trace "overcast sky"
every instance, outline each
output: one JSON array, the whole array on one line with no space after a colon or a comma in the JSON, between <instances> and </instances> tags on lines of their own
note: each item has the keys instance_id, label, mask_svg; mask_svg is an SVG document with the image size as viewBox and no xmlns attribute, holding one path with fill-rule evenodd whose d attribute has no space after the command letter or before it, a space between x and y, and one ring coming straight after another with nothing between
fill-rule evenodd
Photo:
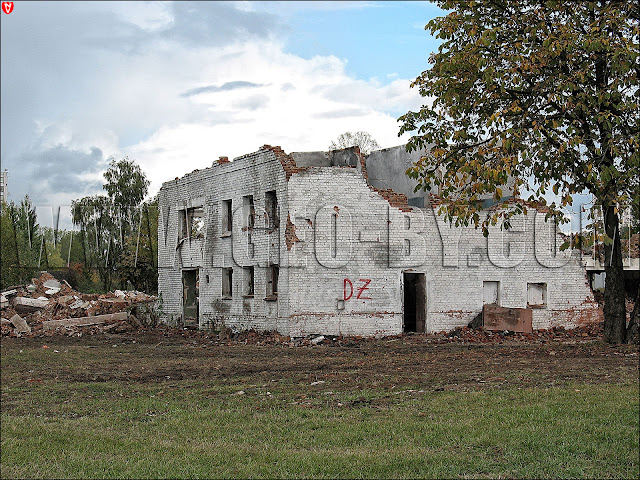
<instances>
[{"instance_id":1,"label":"overcast sky","mask_svg":"<svg viewBox=\"0 0 640 480\"><path fill-rule=\"evenodd\" d=\"M258 150L263 144L280 145L286 152L324 150L343 131L368 131L383 148L406 143L407 137L399 139L397 117L422 105L422 98L409 85L428 65L429 52L437 49L438 42L423 30L429 19L444 13L428 2L27 2L15 1L12 13L1 15L1 168L9 171L9 198L17 202L28 192L35 205L69 205L73 199L100 192L109 157L135 159L151 181L150 194L155 194L163 182L207 166L220 156L233 157Z\"/></svg>"}]
</instances>

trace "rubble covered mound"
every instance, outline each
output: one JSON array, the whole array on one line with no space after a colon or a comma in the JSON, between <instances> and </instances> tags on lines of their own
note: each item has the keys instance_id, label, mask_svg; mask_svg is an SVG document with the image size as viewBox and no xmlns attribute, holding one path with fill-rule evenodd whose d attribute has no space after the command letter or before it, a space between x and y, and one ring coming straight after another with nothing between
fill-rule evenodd
<instances>
[{"instance_id":1,"label":"rubble covered mound","mask_svg":"<svg viewBox=\"0 0 640 480\"><path fill-rule=\"evenodd\" d=\"M2 292L0 298L2 313L1 336L34 336L62 334L80 336L84 333L120 332L131 332L149 325L155 324L154 303L158 298L141 292L116 290L105 294L88 294L77 292L64 280L59 281L48 272L42 272L38 278L33 278L31 284L11 288Z\"/></svg>"},{"instance_id":2,"label":"rubble covered mound","mask_svg":"<svg viewBox=\"0 0 640 480\"><path fill-rule=\"evenodd\" d=\"M256 332L252 330L239 332L224 329L218 333L200 330L175 328L157 324L155 305L157 297L140 292L116 290L105 294L88 294L77 292L64 280L58 281L49 272L44 272L30 284L11 288L2 292L1 301L2 315L1 336L47 336L58 335L81 336L87 334L112 333L135 333L147 331L151 328L163 336L180 337L229 345L237 344L282 345L293 347L322 345L356 347L363 342L376 340L360 336L324 335L311 335L301 338L293 338L273 332ZM535 330L531 333L521 333L506 331L494 331L483 328L475 329L464 327L432 334L406 334L384 337L388 341L403 338L405 343L494 343L517 342L545 343L549 341L566 342L602 340L603 324L597 323L569 330L559 327L544 330Z\"/></svg>"},{"instance_id":3,"label":"rubble covered mound","mask_svg":"<svg viewBox=\"0 0 640 480\"><path fill-rule=\"evenodd\" d=\"M294 338L274 332L257 332L253 330L233 332L229 329L224 329L218 333L203 330L175 328L159 324L153 331L165 337L180 337L193 343L202 343L231 346L236 345L278 345L292 347L312 347L322 345L333 347L347 347L358 348L368 342L389 342L400 341L405 344L489 343L494 344L534 343L543 344L554 342L570 344L586 342L601 341L603 337L603 323L582 326L574 329L566 329L562 327L535 330L531 333L521 333L509 331L492 331L484 328L476 329L461 327L448 332L444 331L430 334L418 333L409 333L380 337L368 337L353 335L310 335Z\"/></svg>"}]
</instances>

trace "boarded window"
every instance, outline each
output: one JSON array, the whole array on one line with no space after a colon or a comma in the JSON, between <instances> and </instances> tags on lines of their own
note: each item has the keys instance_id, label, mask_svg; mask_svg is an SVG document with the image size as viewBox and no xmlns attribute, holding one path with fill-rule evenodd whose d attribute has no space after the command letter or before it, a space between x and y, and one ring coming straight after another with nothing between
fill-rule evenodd
<instances>
[{"instance_id":1,"label":"boarded window","mask_svg":"<svg viewBox=\"0 0 640 480\"><path fill-rule=\"evenodd\" d=\"M266 294L267 298L272 298L277 297L278 293L278 289L279 265L270 265L266 271Z\"/></svg>"},{"instance_id":2,"label":"boarded window","mask_svg":"<svg viewBox=\"0 0 640 480\"><path fill-rule=\"evenodd\" d=\"M265 193L265 210L268 216L267 223L267 228L271 229L278 228L279 223L278 212L278 205L276 191L269 191Z\"/></svg>"},{"instance_id":3,"label":"boarded window","mask_svg":"<svg viewBox=\"0 0 640 480\"><path fill-rule=\"evenodd\" d=\"M252 195L248 195L243 197L243 228L253 229L255 224L255 213L254 200Z\"/></svg>"},{"instance_id":4,"label":"boarded window","mask_svg":"<svg viewBox=\"0 0 640 480\"><path fill-rule=\"evenodd\" d=\"M222 268L222 298L232 298L233 290L232 286L233 286L233 268Z\"/></svg>"},{"instance_id":5,"label":"boarded window","mask_svg":"<svg viewBox=\"0 0 640 480\"><path fill-rule=\"evenodd\" d=\"M222 233L228 233L232 231L232 200L228 200L223 200L222 205L222 212L221 210L222 218Z\"/></svg>"},{"instance_id":6,"label":"boarded window","mask_svg":"<svg viewBox=\"0 0 640 480\"><path fill-rule=\"evenodd\" d=\"M499 305L499 282L495 281L483 281L483 304L492 304Z\"/></svg>"},{"instance_id":7,"label":"boarded window","mask_svg":"<svg viewBox=\"0 0 640 480\"><path fill-rule=\"evenodd\" d=\"M547 283L527 283L527 306L533 308L541 308L547 305Z\"/></svg>"},{"instance_id":8,"label":"boarded window","mask_svg":"<svg viewBox=\"0 0 640 480\"><path fill-rule=\"evenodd\" d=\"M249 296L254 297L254 267L249 267L243 268L244 272L244 296Z\"/></svg>"}]
</instances>

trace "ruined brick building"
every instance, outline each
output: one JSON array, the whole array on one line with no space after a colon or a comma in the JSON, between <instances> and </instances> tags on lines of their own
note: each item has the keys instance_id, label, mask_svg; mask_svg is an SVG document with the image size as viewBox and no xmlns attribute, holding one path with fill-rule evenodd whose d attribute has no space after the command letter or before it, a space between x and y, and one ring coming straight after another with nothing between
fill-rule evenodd
<instances>
[{"instance_id":1,"label":"ruined brick building","mask_svg":"<svg viewBox=\"0 0 640 480\"><path fill-rule=\"evenodd\" d=\"M376 151L364 158L357 147L331 152L286 153L278 147L264 146L259 150L230 161L223 156L211 166L164 183L159 194L159 282L161 319L169 324L213 328L274 330L286 335L327 334L361 335L396 334L405 331L440 331L466 325L489 303L516 308L532 308L533 329L561 325L568 327L599 319L599 310L588 285L585 270L576 254L559 251L561 240L553 225L544 221L544 214L530 208L528 215L517 218L508 232L497 228L486 239L478 229L453 227L436 214L426 192L413 193L415 183L404 174L407 167L419 158L419 153L408 154L402 146Z\"/></svg>"}]
</instances>

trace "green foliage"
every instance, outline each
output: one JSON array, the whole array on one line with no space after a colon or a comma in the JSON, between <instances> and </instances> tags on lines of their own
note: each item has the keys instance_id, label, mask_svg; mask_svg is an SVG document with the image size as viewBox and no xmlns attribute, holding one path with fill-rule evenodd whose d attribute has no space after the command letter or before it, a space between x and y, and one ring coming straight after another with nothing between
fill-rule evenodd
<instances>
[{"instance_id":1,"label":"green foliage","mask_svg":"<svg viewBox=\"0 0 640 480\"><path fill-rule=\"evenodd\" d=\"M111 160L110 167L104 175L106 182L103 186L109 196L96 195L85 197L72 202L72 214L73 222L80 227L80 237L86 269L97 271L104 289L109 291L116 282L122 288L128 288L129 284L135 288L150 291L157 291L157 270L155 256L157 252L153 245L157 234L157 202L140 205L147 193L149 182L140 168L134 161L125 158L119 161Z\"/></svg>"},{"instance_id":2,"label":"green foliage","mask_svg":"<svg viewBox=\"0 0 640 480\"><path fill-rule=\"evenodd\" d=\"M544 194L552 191L561 198L549 206L553 214L562 217L561 207L571 204L573 194L589 191L602 205L625 204L638 195L640 147L638 105L638 11L632 2L621 1L568 3L559 1L477 2L446 0L437 3L450 14L431 21L425 28L444 41L438 51L430 56L431 68L423 72L412 84L425 97L434 101L401 117L401 133L416 132L407 145L409 150L431 148L431 155L410 168L406 173L418 181L418 188L440 187L444 200L442 209L448 219L485 228L502 217L525 211L524 207L505 204L486 219L479 216L480 196L488 194L499 200L504 196L500 188L513 178L515 196L529 190L529 200L545 204ZM529 178L535 179L534 185L526 185Z\"/></svg>"},{"instance_id":3,"label":"green foliage","mask_svg":"<svg viewBox=\"0 0 640 480\"><path fill-rule=\"evenodd\" d=\"M137 226L137 233L127 236L125 240L125 247L121 253L118 266L120 277L130 282L135 289L150 293L156 293L158 289L157 256L158 201L156 197L153 201L144 203L137 211L137 219L135 219Z\"/></svg>"},{"instance_id":4,"label":"green foliage","mask_svg":"<svg viewBox=\"0 0 640 480\"><path fill-rule=\"evenodd\" d=\"M2 268L0 284L4 287L28 282L41 265L48 266L48 258L45 240L42 230L37 223L35 210L28 195L26 195L17 207L13 201L8 204L3 203L1 210L2 233L1 240L1 262Z\"/></svg>"},{"instance_id":5,"label":"green foliage","mask_svg":"<svg viewBox=\"0 0 640 480\"><path fill-rule=\"evenodd\" d=\"M112 158L110 162L110 168L103 174L107 182L103 186L112 202L116 205L122 207L134 207L140 205L148 191L149 182L139 166L127 157L119 161Z\"/></svg>"},{"instance_id":6,"label":"green foliage","mask_svg":"<svg viewBox=\"0 0 640 480\"><path fill-rule=\"evenodd\" d=\"M619 212L637 198L640 191L640 125L638 85L640 50L640 11L635 3L620 0L579 2L524 0L518 2L441 0L437 3L450 14L430 21L425 28L443 41L437 53L430 55L431 66L411 84L431 102L400 117L400 133L413 132L407 150L425 149L431 152L407 170L407 175L417 181L416 190L437 187L443 197L439 212L456 224L481 226L487 236L489 225L508 221L513 214L526 213L527 205L519 199L526 193L530 202L546 205L545 194L553 192L560 200L548 205L548 216L563 221L562 207L572 205L574 194L591 193L603 210L603 237L606 279L604 301L605 341L618 343L625 342L626 326ZM483 213L481 200L489 195L503 207ZM501 188L512 183L515 202L504 199Z\"/></svg>"},{"instance_id":7,"label":"green foliage","mask_svg":"<svg viewBox=\"0 0 640 480\"><path fill-rule=\"evenodd\" d=\"M2 202L0 209L0 267L1 271L0 282L0 288L4 289L9 286L15 285L20 283L21 273L18 267L19 263L18 248L14 238L15 231L9 207L6 203Z\"/></svg>"},{"instance_id":8,"label":"green foliage","mask_svg":"<svg viewBox=\"0 0 640 480\"><path fill-rule=\"evenodd\" d=\"M132 286L137 289L153 292L157 291L157 200L140 205L148 190L149 183L139 166L126 158L117 162L113 159L105 175L105 188L109 196L95 195L72 201L72 222L79 227L79 231L65 231L37 224L36 210L27 194L18 207L13 203L2 205L1 215L2 229L1 243L2 287L27 283L40 270L60 271L58 277L65 278L74 288L86 292L104 292L112 289L117 281L123 287Z\"/></svg>"},{"instance_id":9,"label":"green foliage","mask_svg":"<svg viewBox=\"0 0 640 480\"><path fill-rule=\"evenodd\" d=\"M99 274L105 289L110 291L119 253L117 243L119 230L118 219L113 203L106 197L97 195L83 198L72 202L72 216L74 224L80 226L80 236L84 246L86 266L89 269L96 269Z\"/></svg>"}]
</instances>

